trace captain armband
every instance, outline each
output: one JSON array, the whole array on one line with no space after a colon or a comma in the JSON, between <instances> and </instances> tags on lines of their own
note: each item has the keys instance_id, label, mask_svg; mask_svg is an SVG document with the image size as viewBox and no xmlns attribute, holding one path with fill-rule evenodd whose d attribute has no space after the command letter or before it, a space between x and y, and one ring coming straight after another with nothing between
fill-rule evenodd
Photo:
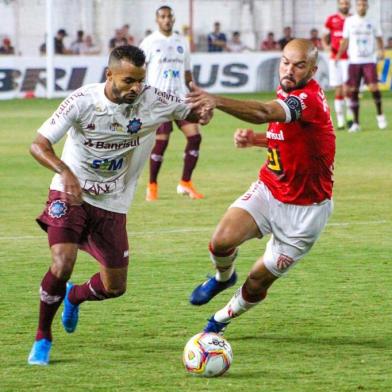
<instances>
[{"instance_id":1,"label":"captain armband","mask_svg":"<svg viewBox=\"0 0 392 392\"><path fill-rule=\"evenodd\" d=\"M297 97L292 95L293 96L288 96L285 100L281 100L281 99L276 100L282 107L284 110L286 114L286 118L285 123L288 123L296 121L300 119L301 118L302 110L301 100Z\"/></svg>"}]
</instances>

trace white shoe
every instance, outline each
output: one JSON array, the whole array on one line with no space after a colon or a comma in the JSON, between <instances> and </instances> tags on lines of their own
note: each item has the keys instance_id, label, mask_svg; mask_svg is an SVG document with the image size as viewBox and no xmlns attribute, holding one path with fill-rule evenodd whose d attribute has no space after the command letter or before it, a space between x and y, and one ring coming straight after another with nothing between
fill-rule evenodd
<instances>
[{"instance_id":1,"label":"white shoe","mask_svg":"<svg viewBox=\"0 0 392 392\"><path fill-rule=\"evenodd\" d=\"M355 133L360 131L360 127L358 123L353 123L351 127L349 128L348 132L351 133Z\"/></svg>"},{"instance_id":2,"label":"white shoe","mask_svg":"<svg viewBox=\"0 0 392 392\"><path fill-rule=\"evenodd\" d=\"M377 115L377 120L378 128L381 130L383 130L387 128L387 124L388 125L385 117L384 114L380 114L382 115Z\"/></svg>"}]
</instances>

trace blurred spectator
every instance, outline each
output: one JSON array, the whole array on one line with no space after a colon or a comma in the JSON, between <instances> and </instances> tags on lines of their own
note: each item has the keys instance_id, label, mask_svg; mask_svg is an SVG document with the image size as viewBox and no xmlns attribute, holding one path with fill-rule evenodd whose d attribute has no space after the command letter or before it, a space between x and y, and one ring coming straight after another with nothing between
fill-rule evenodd
<instances>
[{"instance_id":1,"label":"blurred spectator","mask_svg":"<svg viewBox=\"0 0 392 392\"><path fill-rule=\"evenodd\" d=\"M387 40L386 44L385 49L390 49L388 50L392 49L392 37L389 37Z\"/></svg>"},{"instance_id":2,"label":"blurred spectator","mask_svg":"<svg viewBox=\"0 0 392 392\"><path fill-rule=\"evenodd\" d=\"M135 41L134 37L130 34L130 25L128 24L124 24L122 28L121 27L121 32L123 37L126 41L128 45L135 45Z\"/></svg>"},{"instance_id":3,"label":"blurred spectator","mask_svg":"<svg viewBox=\"0 0 392 392\"><path fill-rule=\"evenodd\" d=\"M78 30L77 32L77 36L76 40L71 43L71 47L70 48L73 54L81 54L81 50L84 45L84 31L82 30Z\"/></svg>"},{"instance_id":4,"label":"blurred spectator","mask_svg":"<svg viewBox=\"0 0 392 392\"><path fill-rule=\"evenodd\" d=\"M236 31L235 30L232 34L232 38L227 43L226 47L227 51L239 53L244 51L245 50L250 50L246 45L242 43L240 36L240 32Z\"/></svg>"},{"instance_id":5,"label":"blurred spectator","mask_svg":"<svg viewBox=\"0 0 392 392\"><path fill-rule=\"evenodd\" d=\"M312 28L310 31L310 38L309 38L312 42L315 47L320 50L323 50L323 47L321 38L319 38L319 33L317 29L316 28Z\"/></svg>"},{"instance_id":6,"label":"blurred spectator","mask_svg":"<svg viewBox=\"0 0 392 392\"><path fill-rule=\"evenodd\" d=\"M220 23L215 21L214 26L214 30L212 33L208 34L207 41L208 39L208 52L222 52L226 48L226 44L227 40L226 35L220 31Z\"/></svg>"},{"instance_id":7,"label":"blurred spectator","mask_svg":"<svg viewBox=\"0 0 392 392\"><path fill-rule=\"evenodd\" d=\"M278 43L275 39L274 34L273 32L269 32L266 39L263 41L262 42L260 48L263 51L273 51L281 49Z\"/></svg>"},{"instance_id":8,"label":"blurred spectator","mask_svg":"<svg viewBox=\"0 0 392 392\"><path fill-rule=\"evenodd\" d=\"M109 40L109 48L110 50L118 46L125 45L129 44L128 43L127 40L123 35L123 31L120 29L116 29L115 32L115 36Z\"/></svg>"},{"instance_id":9,"label":"blurred spectator","mask_svg":"<svg viewBox=\"0 0 392 392\"><path fill-rule=\"evenodd\" d=\"M84 42L82 48L81 46L80 54L85 55L95 55L100 53L100 48L96 45L93 42L91 35L87 35L85 38Z\"/></svg>"},{"instance_id":10,"label":"blurred spectator","mask_svg":"<svg viewBox=\"0 0 392 392\"><path fill-rule=\"evenodd\" d=\"M286 26L283 31L284 36L280 39L279 39L278 43L281 50L283 50L283 49L287 43L291 41L291 40L295 38L292 35L292 30L290 26Z\"/></svg>"},{"instance_id":11,"label":"blurred spectator","mask_svg":"<svg viewBox=\"0 0 392 392\"><path fill-rule=\"evenodd\" d=\"M11 45L11 41L8 37L4 38L2 42L2 46L0 48L0 54L3 55L13 55L15 54L15 50L13 46Z\"/></svg>"},{"instance_id":12,"label":"blurred spectator","mask_svg":"<svg viewBox=\"0 0 392 392\"><path fill-rule=\"evenodd\" d=\"M59 29L54 39L54 53L57 54L72 54L71 50L66 48L64 44L64 38L68 35L65 29ZM40 53L45 55L46 51L46 42L40 46Z\"/></svg>"}]
</instances>

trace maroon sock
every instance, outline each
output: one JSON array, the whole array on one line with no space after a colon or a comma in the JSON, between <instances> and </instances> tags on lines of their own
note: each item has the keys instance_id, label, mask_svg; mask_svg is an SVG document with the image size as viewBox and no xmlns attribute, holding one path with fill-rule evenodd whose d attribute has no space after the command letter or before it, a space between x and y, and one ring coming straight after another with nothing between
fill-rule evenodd
<instances>
[{"instance_id":1,"label":"maroon sock","mask_svg":"<svg viewBox=\"0 0 392 392\"><path fill-rule=\"evenodd\" d=\"M150 183L156 183L157 181L158 174L160 170L163 161L163 157L169 141L167 140L156 140L155 145L151 153L150 158Z\"/></svg>"},{"instance_id":2,"label":"maroon sock","mask_svg":"<svg viewBox=\"0 0 392 392\"><path fill-rule=\"evenodd\" d=\"M68 297L69 301L76 306L85 301L97 301L104 300L110 298L107 292L106 292L99 273L95 273L88 281L83 284L79 285L74 285L70 291Z\"/></svg>"},{"instance_id":3,"label":"maroon sock","mask_svg":"<svg viewBox=\"0 0 392 392\"><path fill-rule=\"evenodd\" d=\"M65 295L66 289L66 281L57 278L49 269L43 278L41 283L40 290L39 322L36 336L36 340L44 339L52 340L51 326L55 315Z\"/></svg>"},{"instance_id":4,"label":"maroon sock","mask_svg":"<svg viewBox=\"0 0 392 392\"><path fill-rule=\"evenodd\" d=\"M351 97L351 107L353 114L353 119L355 123L359 123L359 92L357 91L353 91Z\"/></svg>"},{"instance_id":5,"label":"maroon sock","mask_svg":"<svg viewBox=\"0 0 392 392\"><path fill-rule=\"evenodd\" d=\"M376 107L377 113L379 115L383 114L382 113L382 107L381 92L378 90L374 92L372 94Z\"/></svg>"},{"instance_id":6,"label":"maroon sock","mask_svg":"<svg viewBox=\"0 0 392 392\"><path fill-rule=\"evenodd\" d=\"M198 160L199 154L199 149L201 142L201 135L197 134L187 138L187 144L184 153L184 164L182 178L183 181L190 181L193 171L195 168Z\"/></svg>"}]
</instances>

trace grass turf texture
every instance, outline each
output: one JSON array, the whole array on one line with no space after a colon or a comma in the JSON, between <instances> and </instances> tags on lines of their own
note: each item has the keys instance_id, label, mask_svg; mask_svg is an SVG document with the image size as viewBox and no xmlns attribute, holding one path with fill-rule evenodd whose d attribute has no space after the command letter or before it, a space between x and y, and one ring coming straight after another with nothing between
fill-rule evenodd
<instances>
[{"instance_id":1,"label":"grass turf texture","mask_svg":"<svg viewBox=\"0 0 392 392\"><path fill-rule=\"evenodd\" d=\"M52 174L37 164L28 154L28 147L38 127L57 106L58 101L33 100L0 102L0 179L0 274L1 278L0 317L0 391L90 390L95 391L268 391L300 392L329 391L392 391L390 367L392 352L391 314L392 195L391 176L392 117L387 131L376 130L374 106L369 94L365 94L361 102L362 133L337 132L337 151L335 177L335 211L321 238L310 253L289 275L274 284L265 303L234 321L225 334L234 350L234 362L227 375L217 379L200 379L186 374L181 363L182 350L188 338L201 330L208 316L227 302L234 290L224 292L209 304L199 308L188 305L188 296L195 285L201 282L212 269L207 255L207 244L215 226L229 204L255 180L266 153L258 149L235 150L232 141L233 128L247 125L218 111L211 124L204 128L200 161L193 178L198 190L207 196L204 200L193 201L177 195L174 190L181 174L184 137L178 130L173 133L160 176L160 200L150 205L144 201L147 169L143 175L127 221L131 247L131 260L127 293L121 298L98 303L85 303L81 306L80 323L74 336L63 333L58 313L53 329L55 337L50 366L45 368L28 366L26 360L34 338L37 320L39 282L50 264L46 236L33 221L43 208ZM255 259L263 252L265 241L254 240L242 245L237 265L241 283ZM97 269L97 265L86 253L80 252L72 280L77 283L85 282ZM384 105L387 116L392 111L392 95L384 92ZM239 97L270 99L272 95L243 95Z\"/></svg>"}]
</instances>

